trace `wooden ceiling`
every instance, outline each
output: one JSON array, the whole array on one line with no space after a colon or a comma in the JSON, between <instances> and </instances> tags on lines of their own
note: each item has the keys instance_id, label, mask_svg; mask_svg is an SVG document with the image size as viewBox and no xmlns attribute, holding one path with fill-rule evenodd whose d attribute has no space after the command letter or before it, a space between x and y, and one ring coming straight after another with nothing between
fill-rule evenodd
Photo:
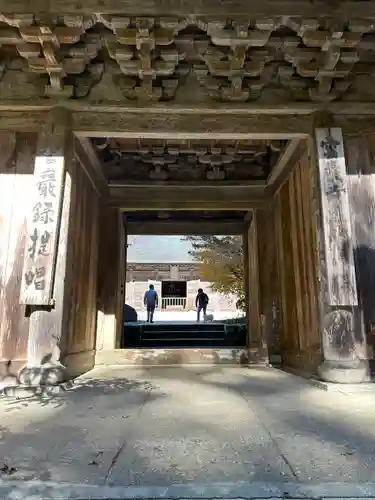
<instances>
[{"instance_id":1,"label":"wooden ceiling","mask_svg":"<svg viewBox=\"0 0 375 500\"><path fill-rule=\"evenodd\" d=\"M287 141L233 140L224 141L160 139L112 139L92 139L93 145L97 152L102 164L104 173L109 182L130 182L165 181L170 182L203 181L231 181L236 182L267 179Z\"/></svg>"}]
</instances>

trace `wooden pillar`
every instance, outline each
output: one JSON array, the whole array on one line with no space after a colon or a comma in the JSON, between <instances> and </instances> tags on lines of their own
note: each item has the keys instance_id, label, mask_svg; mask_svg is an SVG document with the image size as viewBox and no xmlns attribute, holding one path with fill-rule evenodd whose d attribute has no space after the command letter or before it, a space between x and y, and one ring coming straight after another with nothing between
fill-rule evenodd
<instances>
[{"instance_id":1,"label":"wooden pillar","mask_svg":"<svg viewBox=\"0 0 375 500\"><path fill-rule=\"evenodd\" d=\"M248 232L249 228L247 228L243 236L243 245L244 267L244 280L245 302L245 310L247 318L247 324L248 324L246 344L248 348L250 345L250 303L249 274L249 253L248 236Z\"/></svg>"},{"instance_id":2,"label":"wooden pillar","mask_svg":"<svg viewBox=\"0 0 375 500\"><path fill-rule=\"evenodd\" d=\"M70 114L65 110L57 108L49 113L39 134L36 153L33 188L30 194L30 202L27 229L27 237L20 302L26 305L26 315L30 315L27 364L20 374L21 382L32 384L54 383L64 379L64 370L60 362L60 341L68 321L67 295L68 285L66 278L66 268L69 251L68 243L71 213L71 198L73 186L71 173L74 166L72 136L70 125Z\"/></svg>"},{"instance_id":3,"label":"wooden pillar","mask_svg":"<svg viewBox=\"0 0 375 500\"><path fill-rule=\"evenodd\" d=\"M125 237L122 216L118 209L103 207L101 213L100 250L99 266L98 299L97 341L96 346L97 350L112 350L120 347L123 324L123 315L125 299L125 283L126 261L125 254L126 250L125 245Z\"/></svg>"},{"instance_id":4,"label":"wooden pillar","mask_svg":"<svg viewBox=\"0 0 375 500\"><path fill-rule=\"evenodd\" d=\"M281 334L280 309L279 275L274 215L274 203L270 202L264 209L255 211L258 228L258 256L259 276L260 298L260 312L263 342L267 344L269 360L276 363L281 361Z\"/></svg>"},{"instance_id":5,"label":"wooden pillar","mask_svg":"<svg viewBox=\"0 0 375 500\"><path fill-rule=\"evenodd\" d=\"M245 266L245 270L248 274L248 303L250 360L267 362L270 357L279 361L281 347L280 342L279 293L278 273L276 253L273 207L272 203L268 208L255 210L248 231L247 249L248 253L248 262Z\"/></svg>"},{"instance_id":6,"label":"wooden pillar","mask_svg":"<svg viewBox=\"0 0 375 500\"><path fill-rule=\"evenodd\" d=\"M353 240L346 165L342 133L340 128L320 128L315 131L317 158L314 162L317 173L317 188L319 195L316 200L317 208L317 225L319 256L319 269L320 321L324 362L318 367L318 373L323 380L341 383L357 383L366 380L368 370L367 365L358 355L356 340L358 301L355 264L354 266Z\"/></svg>"},{"instance_id":7,"label":"wooden pillar","mask_svg":"<svg viewBox=\"0 0 375 500\"><path fill-rule=\"evenodd\" d=\"M254 210L248 231L248 265L249 279L248 283L249 305L249 310L248 314L249 320L249 363L257 363L268 362L268 349L265 328L265 319L262 313L262 300L261 293L262 293L260 280L261 274L261 257L259 254L259 240L262 229L259 224L259 212Z\"/></svg>"}]
</instances>

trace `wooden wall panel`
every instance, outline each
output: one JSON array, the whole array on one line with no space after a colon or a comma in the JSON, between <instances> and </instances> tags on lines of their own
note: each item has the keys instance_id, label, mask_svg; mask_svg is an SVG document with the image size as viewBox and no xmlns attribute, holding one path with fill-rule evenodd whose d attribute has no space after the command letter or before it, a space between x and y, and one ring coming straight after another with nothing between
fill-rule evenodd
<instances>
[{"instance_id":1,"label":"wooden wall panel","mask_svg":"<svg viewBox=\"0 0 375 500\"><path fill-rule=\"evenodd\" d=\"M62 355L70 355L95 350L96 311L97 272L98 260L99 232L99 196L79 163L75 161L73 172L73 186L71 206L69 249L69 260L67 274L68 322L62 345Z\"/></svg>"},{"instance_id":2,"label":"wooden wall panel","mask_svg":"<svg viewBox=\"0 0 375 500\"><path fill-rule=\"evenodd\" d=\"M262 335L261 329L260 306L260 299L259 295L260 291L259 274L258 249L258 235L256 219L254 219L251 224L248 231L248 241L249 263L249 312L250 348L259 348Z\"/></svg>"},{"instance_id":3,"label":"wooden wall panel","mask_svg":"<svg viewBox=\"0 0 375 500\"><path fill-rule=\"evenodd\" d=\"M98 280L98 311L97 338L96 349L114 349L119 340L115 337L120 328L117 323L118 305L118 297L119 267L121 260L121 244L126 243L121 238L119 219L120 215L118 209L105 206L100 211L100 240L99 249Z\"/></svg>"},{"instance_id":4,"label":"wooden wall panel","mask_svg":"<svg viewBox=\"0 0 375 500\"><path fill-rule=\"evenodd\" d=\"M25 247L27 239L27 218L29 192L33 179L33 169L36 144L36 134L25 134L17 134L13 143L14 149L10 157L10 151L8 143L8 154L5 150L0 152L0 243L1 247L0 260L0 359L7 361L26 360L28 348L29 326L29 320L25 315L25 306L19 303L23 270L23 262Z\"/></svg>"},{"instance_id":5,"label":"wooden wall panel","mask_svg":"<svg viewBox=\"0 0 375 500\"><path fill-rule=\"evenodd\" d=\"M6 306L6 302L7 266L9 242L13 204L12 202L15 184L15 159L14 157L16 136L12 133L0 132L0 337L1 341L0 348L0 359L7 359L3 347L8 335L2 326L4 322L3 317L7 314L5 310Z\"/></svg>"},{"instance_id":6,"label":"wooden wall panel","mask_svg":"<svg viewBox=\"0 0 375 500\"><path fill-rule=\"evenodd\" d=\"M347 159L347 177L354 251L354 256L356 272L359 309L356 320L355 337L357 354L362 358L375 357L375 158L374 136L349 137L345 140ZM363 324L360 323L363 317Z\"/></svg>"},{"instance_id":7,"label":"wooden wall panel","mask_svg":"<svg viewBox=\"0 0 375 500\"><path fill-rule=\"evenodd\" d=\"M289 192L289 188L288 183L285 183L278 194L278 201L279 209L277 214L279 229L278 228L279 261L280 275L282 290L281 302L282 306L283 330L283 357L288 351L295 352L299 350L296 299L296 294L293 255L291 220Z\"/></svg>"},{"instance_id":8,"label":"wooden wall panel","mask_svg":"<svg viewBox=\"0 0 375 500\"><path fill-rule=\"evenodd\" d=\"M258 230L258 250L259 272L260 296L260 310L264 341L266 341L268 346L268 351L270 355L281 355L280 299L279 274L276 249L276 237L274 215L275 205L270 203L267 208L256 211L256 218Z\"/></svg>"},{"instance_id":9,"label":"wooden wall panel","mask_svg":"<svg viewBox=\"0 0 375 500\"><path fill-rule=\"evenodd\" d=\"M316 215L313 201L315 176L311 175L313 167L306 148L306 151L297 162L287 180L276 195L275 220L280 290L281 294L282 340L283 359L286 364L295 366L313 372L321 361L321 342L318 303L318 286L316 268L318 264L316 242Z\"/></svg>"},{"instance_id":10,"label":"wooden wall panel","mask_svg":"<svg viewBox=\"0 0 375 500\"><path fill-rule=\"evenodd\" d=\"M37 365L47 358L53 361L60 359L60 349L63 359L67 355L90 351L94 352L95 342L97 309L96 304L96 294L98 247L99 196L81 167L72 157L72 150L68 148L66 159L67 171L64 190L64 196L53 293L55 301L55 307L51 309L31 308L27 318L25 312L25 306L19 303L20 292L23 270L23 259L27 241L27 228L28 196L33 180L33 173L37 142L37 134L27 133L11 134L0 132L0 374L4 373L4 367L9 360L16 362L17 368L10 371L15 374L27 361ZM93 362L94 356L85 364Z\"/></svg>"}]
</instances>

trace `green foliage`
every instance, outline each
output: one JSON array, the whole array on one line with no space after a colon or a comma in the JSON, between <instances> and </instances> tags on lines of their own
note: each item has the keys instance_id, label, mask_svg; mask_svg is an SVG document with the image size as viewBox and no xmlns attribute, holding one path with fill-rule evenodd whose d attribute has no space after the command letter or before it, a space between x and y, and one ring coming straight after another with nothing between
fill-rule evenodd
<instances>
[{"instance_id":1,"label":"green foliage","mask_svg":"<svg viewBox=\"0 0 375 500\"><path fill-rule=\"evenodd\" d=\"M234 294L238 296L237 307L243 310L245 309L244 274L242 236L189 236L184 239L188 241L192 244L193 250L190 252L196 262L200 264L202 274L206 280L212 283L212 289L226 295Z\"/></svg>"}]
</instances>

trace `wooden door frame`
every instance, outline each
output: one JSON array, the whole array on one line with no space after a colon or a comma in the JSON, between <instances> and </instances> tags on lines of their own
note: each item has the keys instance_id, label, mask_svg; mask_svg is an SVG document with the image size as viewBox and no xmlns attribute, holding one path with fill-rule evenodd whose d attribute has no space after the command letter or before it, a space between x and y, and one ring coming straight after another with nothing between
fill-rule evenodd
<instances>
[{"instance_id":1,"label":"wooden door frame","mask_svg":"<svg viewBox=\"0 0 375 500\"><path fill-rule=\"evenodd\" d=\"M117 274L116 309L116 333L115 348L119 350L121 343L121 339L123 330L125 298L126 296L125 292L126 282L126 232L122 212L120 209L118 212L118 241L119 246L118 251Z\"/></svg>"}]
</instances>

